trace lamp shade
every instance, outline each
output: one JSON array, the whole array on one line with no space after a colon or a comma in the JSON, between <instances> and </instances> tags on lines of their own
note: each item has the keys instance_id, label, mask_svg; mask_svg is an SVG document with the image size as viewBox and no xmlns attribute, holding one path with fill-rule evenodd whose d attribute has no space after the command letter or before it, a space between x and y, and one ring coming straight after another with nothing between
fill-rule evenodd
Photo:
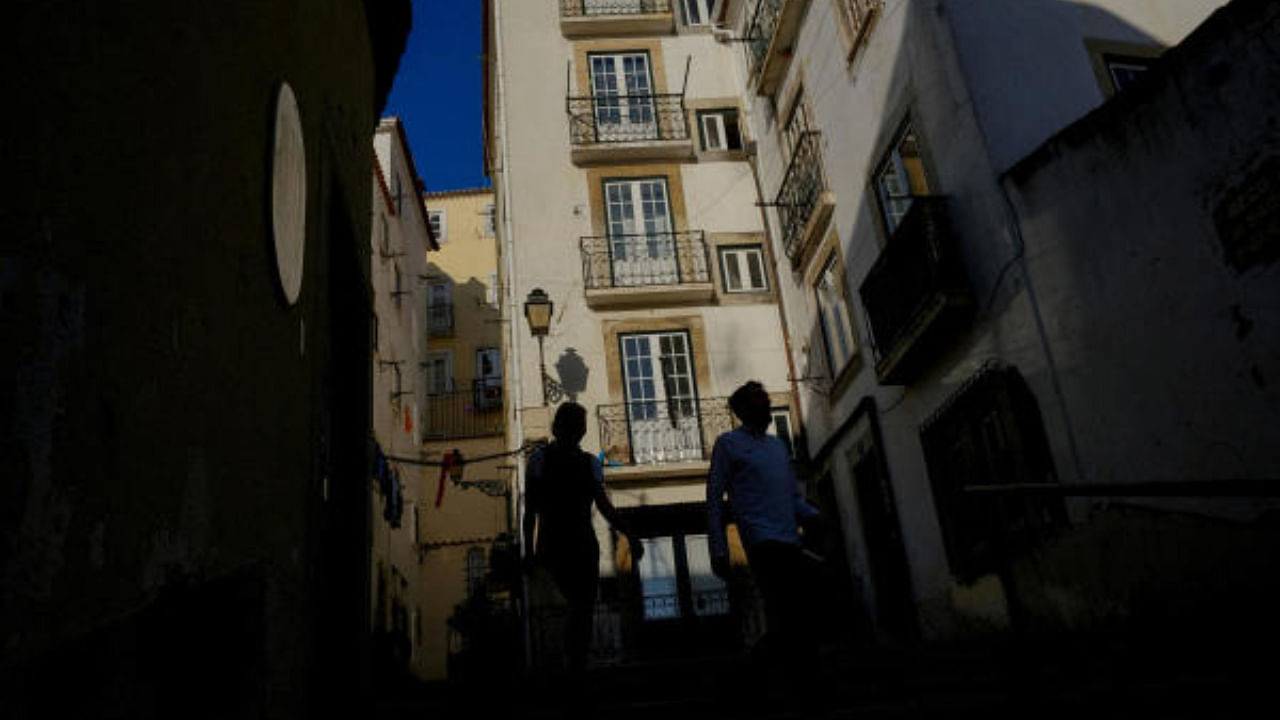
<instances>
[{"instance_id":1,"label":"lamp shade","mask_svg":"<svg viewBox=\"0 0 1280 720\"><path fill-rule=\"evenodd\" d=\"M524 307L526 318L529 324L531 333L535 336L544 336L548 334L553 310L553 303L545 292L540 288L536 288L528 294Z\"/></svg>"}]
</instances>

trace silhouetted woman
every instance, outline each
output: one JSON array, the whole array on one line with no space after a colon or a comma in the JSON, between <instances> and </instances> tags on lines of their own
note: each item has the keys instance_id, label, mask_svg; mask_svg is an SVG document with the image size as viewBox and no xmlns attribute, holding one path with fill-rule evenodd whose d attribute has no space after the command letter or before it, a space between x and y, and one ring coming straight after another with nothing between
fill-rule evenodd
<instances>
[{"instance_id":1,"label":"silhouetted woman","mask_svg":"<svg viewBox=\"0 0 1280 720\"><path fill-rule=\"evenodd\" d=\"M598 459L580 449L579 444L586 432L586 409L577 403L566 402L557 409L552 429L554 441L531 454L527 464L526 511L523 526L524 548L534 548L535 526L537 531L535 558L549 573L568 603L569 612L565 641L569 669L575 672L584 670L590 646L598 576L600 550L592 523L591 508L593 503L612 526L628 538L633 561L640 561L644 547L624 525L605 492L601 465Z\"/></svg>"}]
</instances>

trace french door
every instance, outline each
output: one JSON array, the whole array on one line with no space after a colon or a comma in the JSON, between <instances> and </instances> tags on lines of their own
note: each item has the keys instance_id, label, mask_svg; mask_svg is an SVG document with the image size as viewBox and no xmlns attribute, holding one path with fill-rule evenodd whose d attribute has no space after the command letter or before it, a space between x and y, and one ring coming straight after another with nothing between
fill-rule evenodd
<instances>
[{"instance_id":1,"label":"french door","mask_svg":"<svg viewBox=\"0 0 1280 720\"><path fill-rule=\"evenodd\" d=\"M598 141L652 140L658 138L658 127L656 119L652 80L647 52L631 53L594 54L590 56L592 95L594 99Z\"/></svg>"},{"instance_id":2,"label":"french door","mask_svg":"<svg viewBox=\"0 0 1280 720\"><path fill-rule=\"evenodd\" d=\"M675 462L702 459L703 450L696 389L688 333L672 332L626 335L621 337L627 405L627 414L633 460L637 463Z\"/></svg>"},{"instance_id":3,"label":"french door","mask_svg":"<svg viewBox=\"0 0 1280 720\"><path fill-rule=\"evenodd\" d=\"M679 283L679 268L671 219L666 178L631 180L611 180L604 183L612 277L614 287L627 286L673 284Z\"/></svg>"}]
</instances>

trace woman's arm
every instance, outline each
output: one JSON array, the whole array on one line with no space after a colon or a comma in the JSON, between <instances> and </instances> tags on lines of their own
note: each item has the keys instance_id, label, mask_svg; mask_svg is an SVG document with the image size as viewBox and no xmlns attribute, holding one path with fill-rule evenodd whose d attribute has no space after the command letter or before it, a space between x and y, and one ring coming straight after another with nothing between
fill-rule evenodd
<instances>
[{"instance_id":1,"label":"woman's arm","mask_svg":"<svg viewBox=\"0 0 1280 720\"><path fill-rule=\"evenodd\" d=\"M621 518L618 512L610 500L604 487L602 471L595 465L596 472L600 472L598 480L594 486L594 501L601 514L609 523L612 527L627 538L633 561L637 562L643 557L644 549L642 542L634 533L627 522Z\"/></svg>"}]
</instances>

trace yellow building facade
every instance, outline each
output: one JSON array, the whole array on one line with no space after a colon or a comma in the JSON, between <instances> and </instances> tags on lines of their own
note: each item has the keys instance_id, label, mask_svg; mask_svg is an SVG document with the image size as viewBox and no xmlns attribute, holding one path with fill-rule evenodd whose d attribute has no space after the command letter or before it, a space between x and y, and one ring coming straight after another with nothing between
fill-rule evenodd
<instances>
[{"instance_id":1,"label":"yellow building facade","mask_svg":"<svg viewBox=\"0 0 1280 720\"><path fill-rule=\"evenodd\" d=\"M507 489L515 460L500 457L472 462L505 451L504 401L497 278L497 257L492 190L475 189L428 193L425 198L428 217L441 248L429 254L423 283L427 296L427 351L422 370L427 395L423 427L423 448L427 458L443 458L457 449L466 461L461 477L437 469L427 474L419 511L421 573L432 591L423 608L423 642L416 663L427 678L439 680L464 673L469 660L492 648L482 638L493 636L493 625L508 615L509 597L493 583L489 564L496 547L500 555L511 530Z\"/></svg>"}]
</instances>

